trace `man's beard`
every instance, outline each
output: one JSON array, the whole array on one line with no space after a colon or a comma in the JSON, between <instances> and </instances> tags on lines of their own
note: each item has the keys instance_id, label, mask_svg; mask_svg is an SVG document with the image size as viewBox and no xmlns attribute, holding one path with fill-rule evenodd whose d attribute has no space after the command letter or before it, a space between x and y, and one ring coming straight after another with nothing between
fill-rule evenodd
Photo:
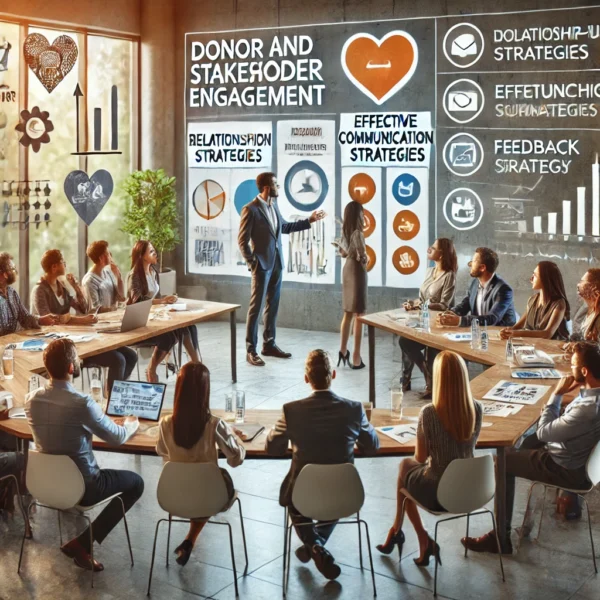
<instances>
[{"instance_id":1,"label":"man's beard","mask_svg":"<svg viewBox=\"0 0 600 600\"><path fill-rule=\"evenodd\" d=\"M73 378L76 378L80 376L81 374L81 370L80 366L78 362L77 362L73 364Z\"/></svg>"}]
</instances>

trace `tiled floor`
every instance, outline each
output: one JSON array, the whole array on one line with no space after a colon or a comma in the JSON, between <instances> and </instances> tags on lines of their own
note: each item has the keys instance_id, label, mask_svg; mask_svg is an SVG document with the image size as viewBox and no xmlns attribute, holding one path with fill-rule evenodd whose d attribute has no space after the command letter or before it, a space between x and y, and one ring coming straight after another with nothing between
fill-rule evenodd
<instances>
[{"instance_id":1,"label":"tiled floor","mask_svg":"<svg viewBox=\"0 0 600 600\"><path fill-rule=\"evenodd\" d=\"M22 528L21 518L0 522L0 600L18 599L75 600L80 598L104 600L131 600L145 597L155 524L164 515L157 504L155 490L161 467L160 459L99 452L100 466L135 470L145 478L146 493L128 515L136 565L130 568L124 530L120 525L97 550L97 558L105 564L105 571L97 575L94 590L89 588L89 573L80 570L58 551L58 529L54 513L40 508L34 518L34 541L27 543L24 570L19 578L16 573ZM440 526L439 534L443 566L439 568L438 596L457 599L489 599L597 600L600 596L600 578L593 571L586 521L566 523L555 516L549 493L540 543L525 541L518 554L505 558L506 583L502 583L496 556L471 554L465 560L459 540L464 533L465 522L455 521ZM248 575L239 579L240 597L255 600L269 600L281 597L283 511L277 501L280 484L290 464L284 460L248 460L239 468L230 470L243 504L250 565ZM358 459L357 463L367 494L362 516L369 523L379 598L420 600L432 597L433 567L419 569L412 561L419 547L409 522L405 525L406 541L404 555L400 564L396 555L384 558L373 547L383 541L392 521L395 504L395 482L399 458ZM204 529L188 565L182 569L171 560L170 568L165 567L166 529L160 535L151 596L163 600L234 599L233 577L226 528L209 525ZM304 397L310 392L303 382L303 361L309 349L322 346L337 355L338 339L336 334L280 329L277 342L295 355L291 361L267 359L267 367L260 369L245 364L243 348L243 326L238 327L238 387L246 390L248 407L278 408L287 401ZM342 567L342 575L336 582L327 582L311 564L303 565L293 556L288 595L289 599L361 599L373 596L369 571L359 569L357 530L345 525L335 531L328 546ZM204 359L212 374L212 406L223 406L225 392L230 389L229 323L202 324L200 335ZM377 388L380 404L385 406L390 383L399 371L398 355L390 337L377 338ZM341 368L333 388L340 394L356 400L367 400L368 372ZM233 524L237 567L243 570L243 554L238 517L235 510L224 517ZM600 546L600 494L594 492L590 497L595 533ZM524 482L519 482L515 520L522 518L527 487ZM472 519L471 532L477 535L490 529L485 516ZM172 549L183 537L186 525L173 525ZM72 535L84 526L74 518L66 527ZM435 520L427 515L423 519L432 534ZM410 394L405 402L419 404L416 394ZM171 381L168 403L173 402Z\"/></svg>"}]
</instances>

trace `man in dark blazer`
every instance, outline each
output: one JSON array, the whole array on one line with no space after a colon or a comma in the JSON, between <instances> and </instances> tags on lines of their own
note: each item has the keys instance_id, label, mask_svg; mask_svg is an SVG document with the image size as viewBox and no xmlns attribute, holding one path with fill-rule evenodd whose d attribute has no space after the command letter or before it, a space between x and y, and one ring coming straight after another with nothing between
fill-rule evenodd
<instances>
[{"instance_id":1,"label":"man in dark blazer","mask_svg":"<svg viewBox=\"0 0 600 600\"><path fill-rule=\"evenodd\" d=\"M438 315L438 324L444 326L454 326L467 327L471 325L471 321L476 317L480 325L497 326L512 326L518 321L513 301L513 289L495 273L499 263L497 253L489 248L481 247L476 249L475 253L469 264L471 277L475 279L471 285L467 296L458 304L447 311Z\"/></svg>"},{"instance_id":2,"label":"man in dark blazer","mask_svg":"<svg viewBox=\"0 0 600 600\"><path fill-rule=\"evenodd\" d=\"M242 211L238 241L239 248L252 273L251 299L247 316L246 336L247 360L251 365L264 366L264 362L256 352L259 316L266 296L262 355L283 358L290 358L291 354L280 349L276 344L276 322L279 304L284 263L281 235L309 229L313 223L326 217L324 211L314 211L309 218L290 223L286 222L282 217L276 202L279 188L275 174L270 172L259 174L256 180L259 193L255 199L244 207Z\"/></svg>"},{"instance_id":3,"label":"man in dark blazer","mask_svg":"<svg viewBox=\"0 0 600 600\"><path fill-rule=\"evenodd\" d=\"M324 547L336 524L316 528L311 521L297 512L292 504L292 493L295 481L303 467L308 464L338 464L354 462L354 448L355 442L364 456L375 455L379 448L379 440L373 427L368 421L361 403L342 398L331 392L330 385L336 374L328 354L323 350L313 350L308 355L305 366L305 381L312 387L313 393L308 398L285 404L282 415L268 435L265 448L268 454L282 456L287 453L289 440L293 450L291 467L282 484L280 492L280 504L287 507L298 536L304 544L295 551L298 559L306 563L312 558L320 572L329 579L336 579L341 572L333 557ZM310 522L312 526L297 526Z\"/></svg>"}]
</instances>

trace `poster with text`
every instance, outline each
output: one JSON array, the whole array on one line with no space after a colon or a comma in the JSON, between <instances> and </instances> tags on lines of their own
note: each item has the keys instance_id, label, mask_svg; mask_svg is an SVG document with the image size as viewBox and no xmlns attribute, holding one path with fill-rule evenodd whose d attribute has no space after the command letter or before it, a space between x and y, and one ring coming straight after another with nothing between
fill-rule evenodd
<instances>
[{"instance_id":1,"label":"poster with text","mask_svg":"<svg viewBox=\"0 0 600 600\"><path fill-rule=\"evenodd\" d=\"M428 246L429 210L429 170L425 168L391 168L386 171L387 248L386 257L386 287L419 288L424 278L427 261L426 253Z\"/></svg>"},{"instance_id":2,"label":"poster with text","mask_svg":"<svg viewBox=\"0 0 600 600\"><path fill-rule=\"evenodd\" d=\"M335 283L335 250L331 243L335 236L335 120L295 120L277 122L277 150L280 212L286 221L307 219L314 210L324 210L328 217L311 225L311 229L291 234L282 238L285 261L284 280L291 281L330 284Z\"/></svg>"},{"instance_id":3,"label":"poster with text","mask_svg":"<svg viewBox=\"0 0 600 600\"><path fill-rule=\"evenodd\" d=\"M382 267L384 258L383 249L382 191L381 187L382 183L381 168L341 168L341 195L342 199L341 206L342 212L340 222L340 228L343 221L344 211L348 203L354 200L362 204L364 213L364 232L367 254L369 261L367 265L368 275L368 286L383 286Z\"/></svg>"}]
</instances>

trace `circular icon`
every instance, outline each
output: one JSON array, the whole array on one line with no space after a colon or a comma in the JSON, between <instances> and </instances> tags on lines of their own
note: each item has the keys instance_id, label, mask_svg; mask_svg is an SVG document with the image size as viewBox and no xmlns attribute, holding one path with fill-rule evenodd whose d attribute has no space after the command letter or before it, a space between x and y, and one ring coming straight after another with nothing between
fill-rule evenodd
<instances>
[{"instance_id":1,"label":"circular icon","mask_svg":"<svg viewBox=\"0 0 600 600\"><path fill-rule=\"evenodd\" d=\"M469 79L459 79L449 84L444 93L443 102L444 109L448 117L452 120L458 123L468 123L477 117L482 111L485 103L485 99L482 88L476 82Z\"/></svg>"},{"instance_id":2,"label":"circular icon","mask_svg":"<svg viewBox=\"0 0 600 600\"><path fill-rule=\"evenodd\" d=\"M463 231L475 228L480 222L483 216L483 206L480 198L475 192L467 188L457 188L449 193L446 197L443 206L443 213L446 220L453 228Z\"/></svg>"},{"instance_id":3,"label":"circular icon","mask_svg":"<svg viewBox=\"0 0 600 600\"><path fill-rule=\"evenodd\" d=\"M366 245L366 252L368 259L366 268L367 272L371 271L374 267L376 263L376 255L374 250L370 246Z\"/></svg>"},{"instance_id":4,"label":"circular icon","mask_svg":"<svg viewBox=\"0 0 600 600\"><path fill-rule=\"evenodd\" d=\"M198 185L194 191L192 199L194 208L199 216L205 219L210 220L216 218L224 210L226 197L223 189L221 185L215 181L211 180L205 180Z\"/></svg>"},{"instance_id":5,"label":"circular icon","mask_svg":"<svg viewBox=\"0 0 600 600\"><path fill-rule=\"evenodd\" d=\"M40 118L32 117L27 121L26 126L26 132L29 137L34 140L39 139L46 132L46 128L43 122Z\"/></svg>"},{"instance_id":6,"label":"circular icon","mask_svg":"<svg viewBox=\"0 0 600 600\"><path fill-rule=\"evenodd\" d=\"M483 147L477 138L468 133L458 133L451 137L444 146L442 155L444 163L450 172L458 176L465 177L472 175L479 170L483 162L484 154Z\"/></svg>"},{"instance_id":7,"label":"circular icon","mask_svg":"<svg viewBox=\"0 0 600 600\"><path fill-rule=\"evenodd\" d=\"M394 219L393 226L394 233L402 240L407 241L412 239L420 232L420 222L416 214L409 210L403 210L398 213Z\"/></svg>"},{"instance_id":8,"label":"circular icon","mask_svg":"<svg viewBox=\"0 0 600 600\"><path fill-rule=\"evenodd\" d=\"M395 199L402 205L407 206L416 201L419 196L421 189L419 181L411 173L403 173L396 178L392 185L392 193Z\"/></svg>"},{"instance_id":9,"label":"circular icon","mask_svg":"<svg viewBox=\"0 0 600 600\"><path fill-rule=\"evenodd\" d=\"M369 210L363 209L363 216L364 220L363 233L365 238L369 237L372 234L376 227L376 221L373 215Z\"/></svg>"},{"instance_id":10,"label":"circular icon","mask_svg":"<svg viewBox=\"0 0 600 600\"><path fill-rule=\"evenodd\" d=\"M376 185L373 179L367 173L357 173L351 177L348 186L348 192L353 201L356 201L362 204L365 204L372 200L376 192Z\"/></svg>"},{"instance_id":11,"label":"circular icon","mask_svg":"<svg viewBox=\"0 0 600 600\"><path fill-rule=\"evenodd\" d=\"M419 258L415 250L409 246L402 246L393 253L392 262L398 272L403 275L409 275L415 272L418 268L420 263Z\"/></svg>"},{"instance_id":12,"label":"circular icon","mask_svg":"<svg viewBox=\"0 0 600 600\"><path fill-rule=\"evenodd\" d=\"M329 189L327 177L322 169L315 163L309 160L305 160L297 163L287 172L284 184L284 189L288 200L293 207L301 211L311 212L319 208L325 200Z\"/></svg>"},{"instance_id":13,"label":"circular icon","mask_svg":"<svg viewBox=\"0 0 600 600\"><path fill-rule=\"evenodd\" d=\"M475 26L469 23L459 23L450 28L446 34L443 41L443 50L447 60L455 66L462 69L470 67L478 61L482 56L485 44L484 38L482 32Z\"/></svg>"},{"instance_id":14,"label":"circular icon","mask_svg":"<svg viewBox=\"0 0 600 600\"><path fill-rule=\"evenodd\" d=\"M241 214L243 207L254 199L257 195L257 189L256 182L253 178L240 183L235 192L234 197L234 205L238 214Z\"/></svg>"}]
</instances>

